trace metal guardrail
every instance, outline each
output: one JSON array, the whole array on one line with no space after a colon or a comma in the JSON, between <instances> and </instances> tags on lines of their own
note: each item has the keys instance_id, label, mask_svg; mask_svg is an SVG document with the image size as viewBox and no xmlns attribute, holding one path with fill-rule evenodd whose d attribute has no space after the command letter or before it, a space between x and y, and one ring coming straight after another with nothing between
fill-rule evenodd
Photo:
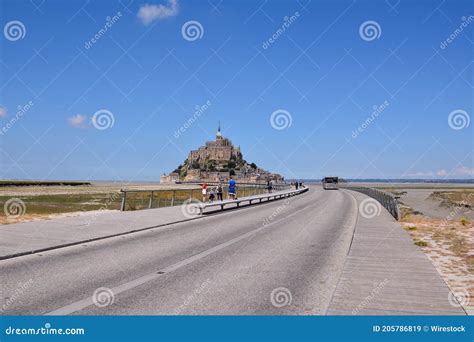
<instances>
[{"instance_id":1,"label":"metal guardrail","mask_svg":"<svg viewBox=\"0 0 474 342\"><path fill-rule=\"evenodd\" d=\"M293 190L281 192L269 193L262 195L250 196L250 197L233 200L220 201L207 203L193 203L199 210L202 216L204 209L211 207L219 207L220 205L221 210L224 210L224 206L230 204L236 204L238 208L241 203L247 202L250 206L254 201L258 201L260 204L265 199L269 202L273 197L273 200L294 196L304 192L308 191L308 188L304 186L304 187L297 190Z\"/></svg>"},{"instance_id":2,"label":"metal guardrail","mask_svg":"<svg viewBox=\"0 0 474 342\"><path fill-rule=\"evenodd\" d=\"M195 189L121 189L122 197L120 209L122 211L126 211L127 199L127 194L140 193L149 193L148 206L149 209L160 206L163 202L169 203L169 206L174 206L175 203L179 203L178 194L181 194L181 198L185 192L184 198L191 199L195 196L199 198L202 196L200 187ZM247 195L258 193L262 194L268 191L266 184L260 183L237 183L237 189L239 196L245 197ZM281 191L290 188L290 185L285 183L273 184L272 189L275 191ZM160 194L169 194L169 199L161 199L162 203L160 203ZM217 186L219 182L205 182L209 186ZM201 184L203 183L191 182L190 181L182 184ZM226 184L222 184L224 188L224 193L226 190ZM155 203L155 195L158 194L158 196Z\"/></svg>"},{"instance_id":3,"label":"metal guardrail","mask_svg":"<svg viewBox=\"0 0 474 342\"><path fill-rule=\"evenodd\" d=\"M385 191L373 188L356 186L346 185L341 185L341 183L339 187L363 193L373 198L379 202L396 220L400 220L399 206L398 199L399 197Z\"/></svg>"},{"instance_id":4,"label":"metal guardrail","mask_svg":"<svg viewBox=\"0 0 474 342\"><path fill-rule=\"evenodd\" d=\"M227 183L225 182L207 181L204 180L200 181L183 181L178 184L185 184L200 185L204 183L211 186L216 186L220 184L221 184L226 187ZM267 187L267 183L259 183L241 182L237 182L237 186L249 188L265 188ZM273 189L278 191L288 189L292 186L288 183L273 183L272 185Z\"/></svg>"}]
</instances>

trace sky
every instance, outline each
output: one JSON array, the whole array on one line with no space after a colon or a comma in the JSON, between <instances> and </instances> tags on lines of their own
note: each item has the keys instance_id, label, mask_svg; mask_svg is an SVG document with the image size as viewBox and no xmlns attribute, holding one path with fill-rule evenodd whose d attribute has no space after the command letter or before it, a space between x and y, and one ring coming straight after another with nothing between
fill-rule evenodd
<instances>
[{"instance_id":1,"label":"sky","mask_svg":"<svg viewBox=\"0 0 474 342\"><path fill-rule=\"evenodd\" d=\"M214 138L219 121L224 135L240 146L245 160L289 178L320 178L329 174L347 178L474 178L474 123L470 122L473 111L474 2L468 0L448 1L403 0L397 1L328 1L146 0L97 1L79 0L0 0L0 24L3 29L0 38L0 179L158 181L161 174L170 172L185 160L189 151Z\"/></svg>"}]
</instances>

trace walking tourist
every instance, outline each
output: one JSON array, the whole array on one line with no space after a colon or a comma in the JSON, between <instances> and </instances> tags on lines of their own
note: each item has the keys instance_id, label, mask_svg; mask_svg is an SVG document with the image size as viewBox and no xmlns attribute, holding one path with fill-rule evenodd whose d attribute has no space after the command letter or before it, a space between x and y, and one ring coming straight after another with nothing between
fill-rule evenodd
<instances>
[{"instance_id":1,"label":"walking tourist","mask_svg":"<svg viewBox=\"0 0 474 342\"><path fill-rule=\"evenodd\" d=\"M214 201L215 197L215 189L213 188L211 188L209 196L209 201L212 203Z\"/></svg>"},{"instance_id":2,"label":"walking tourist","mask_svg":"<svg viewBox=\"0 0 474 342\"><path fill-rule=\"evenodd\" d=\"M221 183L219 183L216 190L217 194L217 200L222 201L223 199L223 188Z\"/></svg>"},{"instance_id":3,"label":"walking tourist","mask_svg":"<svg viewBox=\"0 0 474 342\"><path fill-rule=\"evenodd\" d=\"M202 185L202 202L206 202L207 196L207 185L208 184L204 183Z\"/></svg>"},{"instance_id":4,"label":"walking tourist","mask_svg":"<svg viewBox=\"0 0 474 342\"><path fill-rule=\"evenodd\" d=\"M271 180L268 180L267 183L267 187L268 193L272 193L273 185Z\"/></svg>"},{"instance_id":5,"label":"walking tourist","mask_svg":"<svg viewBox=\"0 0 474 342\"><path fill-rule=\"evenodd\" d=\"M235 200L236 198L236 183L232 176L231 176L229 181L228 188L228 195L229 199Z\"/></svg>"}]
</instances>

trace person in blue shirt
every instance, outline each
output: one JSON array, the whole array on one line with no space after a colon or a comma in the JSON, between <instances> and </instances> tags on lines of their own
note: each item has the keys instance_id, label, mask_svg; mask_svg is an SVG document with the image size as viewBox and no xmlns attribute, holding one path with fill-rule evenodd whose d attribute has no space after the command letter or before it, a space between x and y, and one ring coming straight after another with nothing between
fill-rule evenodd
<instances>
[{"instance_id":1,"label":"person in blue shirt","mask_svg":"<svg viewBox=\"0 0 474 342\"><path fill-rule=\"evenodd\" d=\"M231 175L229 182L228 191L228 195L229 199L233 200L236 199L236 184L235 180L234 180Z\"/></svg>"}]
</instances>

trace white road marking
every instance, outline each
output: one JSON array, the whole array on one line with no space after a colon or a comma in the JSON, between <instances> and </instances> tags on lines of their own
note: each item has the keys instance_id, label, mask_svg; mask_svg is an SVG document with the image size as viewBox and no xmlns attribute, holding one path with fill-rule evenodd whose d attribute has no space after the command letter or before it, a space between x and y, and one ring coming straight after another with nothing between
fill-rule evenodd
<instances>
[{"instance_id":1,"label":"white road marking","mask_svg":"<svg viewBox=\"0 0 474 342\"><path fill-rule=\"evenodd\" d=\"M306 206L280 219L246 233L214 247L162 269L110 289L115 296L121 293L134 288L148 282L159 278L166 274L188 265L205 257L217 252L257 233L275 224L295 215L299 214L300 211L310 208L310 206ZM94 304L92 296L91 296L60 308L45 314L46 315L67 315L81 310Z\"/></svg>"}]
</instances>

